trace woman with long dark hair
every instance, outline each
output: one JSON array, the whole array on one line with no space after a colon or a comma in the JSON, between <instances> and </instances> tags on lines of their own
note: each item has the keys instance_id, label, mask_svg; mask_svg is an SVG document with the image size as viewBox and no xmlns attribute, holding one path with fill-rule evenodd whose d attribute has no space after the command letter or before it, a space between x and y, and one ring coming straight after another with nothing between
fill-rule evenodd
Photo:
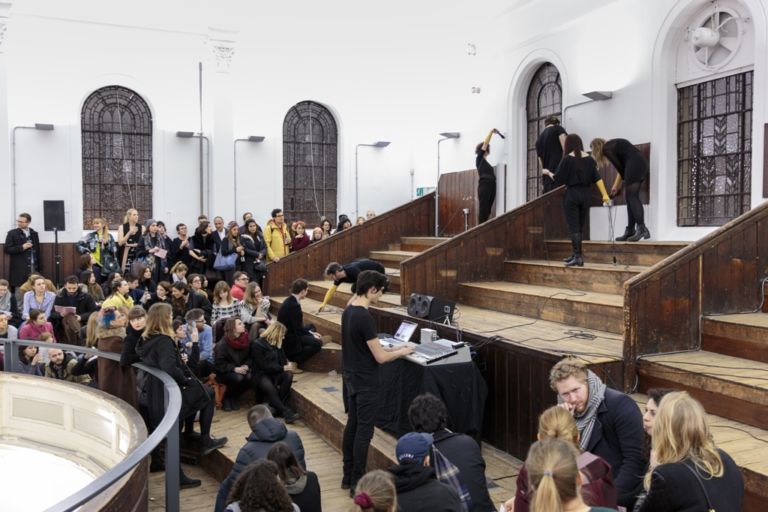
<instances>
[{"instance_id":1,"label":"woman with long dark hair","mask_svg":"<svg viewBox=\"0 0 768 512\"><path fill-rule=\"evenodd\" d=\"M271 461L263 459L250 465L238 478L233 486L227 501L226 512L299 512L299 508L292 502L287 491L280 481L277 465Z\"/></svg>"},{"instance_id":2,"label":"woman with long dark hair","mask_svg":"<svg viewBox=\"0 0 768 512\"><path fill-rule=\"evenodd\" d=\"M236 269L241 270L245 262L246 252L240 232L239 227L236 222L232 221L227 228L227 234L221 243L221 256L229 256L236 253L237 257L234 268L222 271L224 279L227 283L232 283L232 278Z\"/></svg>"},{"instance_id":3,"label":"woman with long dark hair","mask_svg":"<svg viewBox=\"0 0 768 512\"><path fill-rule=\"evenodd\" d=\"M147 268L151 269L152 279L155 283L165 279L169 272L168 257L168 249L167 238L160 234L157 222L153 219L150 219L145 222L146 228L146 233L141 239L137 255Z\"/></svg>"},{"instance_id":4,"label":"woman with long dark hair","mask_svg":"<svg viewBox=\"0 0 768 512\"><path fill-rule=\"evenodd\" d=\"M596 184L601 193L604 204L608 204L610 200L602 180L597 170L596 161L583 151L583 144L581 138L575 134L570 134L566 137L564 155L555 174L548 170L542 171L553 178L555 187L562 185L567 186L563 201L563 207L573 250L572 256L564 261L566 266L583 266L582 245L583 230L589 209L591 190L591 185Z\"/></svg>"},{"instance_id":5,"label":"woman with long dark hair","mask_svg":"<svg viewBox=\"0 0 768 512\"><path fill-rule=\"evenodd\" d=\"M266 262L267 248L261 228L254 219L249 219L245 225L245 233L241 235L242 242L245 248L245 260L242 266L241 270L247 273L251 281L255 281L262 287L266 272Z\"/></svg>"},{"instance_id":6,"label":"woman with long dark hair","mask_svg":"<svg viewBox=\"0 0 768 512\"><path fill-rule=\"evenodd\" d=\"M273 461L277 465L279 476L294 504L298 506L302 512L322 512L321 499L321 491L317 475L311 471L304 471L290 447L284 442L275 443L267 454L267 460Z\"/></svg>"},{"instance_id":7,"label":"woman with long dark hair","mask_svg":"<svg viewBox=\"0 0 768 512\"><path fill-rule=\"evenodd\" d=\"M218 381L228 387L223 400L223 411L239 410L238 398L247 389L254 386L253 361L253 355L250 342L244 325L239 317L229 317L224 324L224 336L216 344L214 351L214 364Z\"/></svg>"},{"instance_id":8,"label":"woman with long dark hair","mask_svg":"<svg viewBox=\"0 0 768 512\"><path fill-rule=\"evenodd\" d=\"M613 139L606 141L601 138L596 138L591 141L590 146L594 158L601 167L609 161L616 169L617 175L611 190L611 197L616 196L623 183L627 210L627 226L623 235L615 239L618 241L629 241L633 242L650 238L650 233L644 222L644 210L639 195L640 188L649 173L649 164L643 155L632 143L625 139Z\"/></svg>"},{"instance_id":9,"label":"woman with long dark hair","mask_svg":"<svg viewBox=\"0 0 768 512\"><path fill-rule=\"evenodd\" d=\"M191 245L192 249L189 251L190 261L189 270L190 274L195 273L205 275L210 263L212 266L214 253L214 241L211 235L212 229L208 221L202 221L196 229L192 239Z\"/></svg>"}]
</instances>

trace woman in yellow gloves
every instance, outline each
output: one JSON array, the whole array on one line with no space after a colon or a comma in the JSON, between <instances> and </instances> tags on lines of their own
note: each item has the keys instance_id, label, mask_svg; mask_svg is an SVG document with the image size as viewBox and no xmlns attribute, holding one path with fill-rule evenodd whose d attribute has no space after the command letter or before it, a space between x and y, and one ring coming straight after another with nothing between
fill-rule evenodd
<instances>
[{"instance_id":1,"label":"woman in yellow gloves","mask_svg":"<svg viewBox=\"0 0 768 512\"><path fill-rule=\"evenodd\" d=\"M326 279L333 280L333 284L326 293L322 303L318 308L318 312L322 312L334 294L339 285L344 282L353 284L351 290L352 294L347 305L353 300L356 292L356 283L359 275L362 271L369 270L373 270L385 275L385 268L379 263L375 261L367 259L359 259L343 266L335 261L328 264L325 270Z\"/></svg>"},{"instance_id":2,"label":"woman in yellow gloves","mask_svg":"<svg viewBox=\"0 0 768 512\"><path fill-rule=\"evenodd\" d=\"M594 182L600 191L604 205L609 204L610 199L597 169L596 161L583 151L583 144L581 138L575 134L571 134L566 137L564 151L564 156L559 165L556 173L547 170L543 171L553 179L556 187L562 185L567 186L563 204L565 216L573 248L573 255L565 261L565 266L583 266L582 245L582 232L589 209L590 197L590 187Z\"/></svg>"}]
</instances>

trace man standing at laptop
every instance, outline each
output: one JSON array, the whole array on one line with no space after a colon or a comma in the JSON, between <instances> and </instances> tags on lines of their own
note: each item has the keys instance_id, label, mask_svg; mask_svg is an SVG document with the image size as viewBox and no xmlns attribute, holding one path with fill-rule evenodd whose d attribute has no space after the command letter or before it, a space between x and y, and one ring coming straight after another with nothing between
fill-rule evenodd
<instances>
[{"instance_id":1,"label":"man standing at laptop","mask_svg":"<svg viewBox=\"0 0 768 512\"><path fill-rule=\"evenodd\" d=\"M342 315L342 362L343 382L348 412L348 417L343 436L343 477L341 487L350 490L351 496L358 481L365 473L368 448L373 435L376 412L378 408L378 366L414 352L410 345L387 351L382 347L378 338L375 322L368 309L371 304L376 302L383 294L387 284L387 277L382 273L371 270L363 270L358 276L353 299Z\"/></svg>"},{"instance_id":2,"label":"man standing at laptop","mask_svg":"<svg viewBox=\"0 0 768 512\"><path fill-rule=\"evenodd\" d=\"M332 297L338 287L342 283L352 283L351 291L353 295L345 306L349 306L353 299L356 292L356 283L361 272L368 270L376 271L385 276L385 268L379 263L375 261L367 259L359 259L343 266L335 261L328 264L325 270L326 279L333 279L333 284L326 293L322 303L318 309L318 313L323 311L325 307Z\"/></svg>"}]
</instances>

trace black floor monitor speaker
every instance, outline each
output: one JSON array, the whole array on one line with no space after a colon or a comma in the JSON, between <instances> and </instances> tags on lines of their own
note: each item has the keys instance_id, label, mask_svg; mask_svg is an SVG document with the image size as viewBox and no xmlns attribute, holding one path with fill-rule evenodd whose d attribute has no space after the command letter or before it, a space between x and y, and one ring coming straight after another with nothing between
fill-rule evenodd
<instances>
[{"instance_id":1,"label":"black floor monitor speaker","mask_svg":"<svg viewBox=\"0 0 768 512\"><path fill-rule=\"evenodd\" d=\"M442 323L448 323L452 322L455 306L455 302L450 301L427 295L412 293L409 299L407 311L409 315L419 318L425 318L431 321Z\"/></svg>"},{"instance_id":2,"label":"black floor monitor speaker","mask_svg":"<svg viewBox=\"0 0 768 512\"><path fill-rule=\"evenodd\" d=\"M43 201L44 213L44 231L52 231L56 230L61 231L65 231L66 229L65 223L64 202L63 200L49 200Z\"/></svg>"}]
</instances>

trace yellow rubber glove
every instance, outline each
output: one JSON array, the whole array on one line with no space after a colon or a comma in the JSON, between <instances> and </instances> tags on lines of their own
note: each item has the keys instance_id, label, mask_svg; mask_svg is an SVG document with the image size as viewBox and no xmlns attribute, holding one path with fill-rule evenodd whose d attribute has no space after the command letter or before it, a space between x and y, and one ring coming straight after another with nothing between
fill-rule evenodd
<instances>
[{"instance_id":1,"label":"yellow rubber glove","mask_svg":"<svg viewBox=\"0 0 768 512\"><path fill-rule=\"evenodd\" d=\"M318 312L322 312L327 304L330 300L338 287L334 284L333 283L326 293L322 302L318 309Z\"/></svg>"},{"instance_id":2,"label":"yellow rubber glove","mask_svg":"<svg viewBox=\"0 0 768 512\"><path fill-rule=\"evenodd\" d=\"M601 194L603 202L604 205L608 205L611 201L609 196L607 193L604 183L602 179L601 179L596 182L596 184Z\"/></svg>"}]
</instances>

